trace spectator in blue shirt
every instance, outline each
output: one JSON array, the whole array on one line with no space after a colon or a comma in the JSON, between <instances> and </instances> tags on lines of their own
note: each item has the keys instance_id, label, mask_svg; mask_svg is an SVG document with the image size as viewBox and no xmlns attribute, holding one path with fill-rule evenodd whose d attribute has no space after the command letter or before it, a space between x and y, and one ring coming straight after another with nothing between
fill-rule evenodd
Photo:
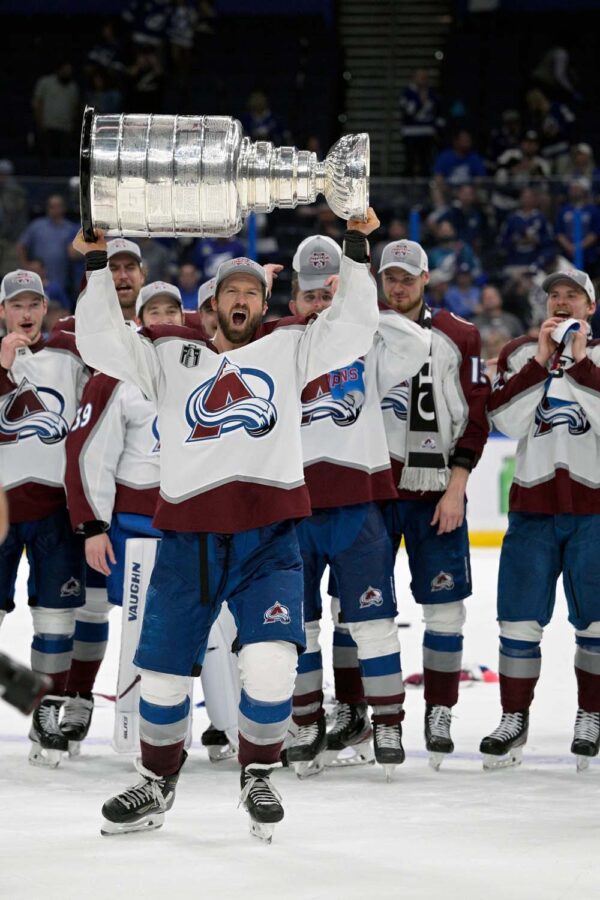
<instances>
[{"instance_id":1,"label":"spectator in blue shirt","mask_svg":"<svg viewBox=\"0 0 600 900\"><path fill-rule=\"evenodd\" d=\"M404 88L399 102L402 124L402 137L405 153L404 176L426 176L430 174L433 153L436 137L444 122L442 117L440 100L429 84L429 75L426 69L420 68L415 70L412 81Z\"/></svg>"},{"instance_id":2,"label":"spectator in blue shirt","mask_svg":"<svg viewBox=\"0 0 600 900\"><path fill-rule=\"evenodd\" d=\"M245 134L254 140L269 141L278 146L289 143L289 134L271 111L268 98L262 91L254 91L249 97L247 103L247 112L240 118Z\"/></svg>"},{"instance_id":3,"label":"spectator in blue shirt","mask_svg":"<svg viewBox=\"0 0 600 900\"><path fill-rule=\"evenodd\" d=\"M45 216L37 218L30 223L22 234L16 248L19 266L25 269L29 268L29 260L35 258L42 260L46 268L48 280L57 283L63 290L70 291L70 260L74 252L70 246L79 228L78 224L67 219L65 199L60 195L55 194L48 197Z\"/></svg>"},{"instance_id":4,"label":"spectator in blue shirt","mask_svg":"<svg viewBox=\"0 0 600 900\"><path fill-rule=\"evenodd\" d=\"M561 158L568 155L575 119L575 115L568 106L557 101L550 101L546 95L538 88L532 88L527 95L527 103L529 110L529 127L535 130L540 134L542 141L542 156L556 169L560 164Z\"/></svg>"},{"instance_id":5,"label":"spectator in blue shirt","mask_svg":"<svg viewBox=\"0 0 600 900\"><path fill-rule=\"evenodd\" d=\"M198 308L198 290L201 282L200 273L196 266L191 263L184 263L179 268L177 282L181 295L183 307L184 309L196 311Z\"/></svg>"},{"instance_id":6,"label":"spectator in blue shirt","mask_svg":"<svg viewBox=\"0 0 600 900\"><path fill-rule=\"evenodd\" d=\"M464 128L456 134L453 140L452 147L444 150L438 155L434 165L433 173L450 184L455 185L471 181L486 174L485 164L481 156L473 150L471 133Z\"/></svg>"},{"instance_id":7,"label":"spectator in blue shirt","mask_svg":"<svg viewBox=\"0 0 600 900\"><path fill-rule=\"evenodd\" d=\"M428 251L430 270L439 272L439 276L446 277L448 281L452 280L461 264L466 264L476 278L480 271L480 264L471 246L465 242L457 239L454 227L450 221L441 221L435 229L437 245Z\"/></svg>"},{"instance_id":8,"label":"spectator in blue shirt","mask_svg":"<svg viewBox=\"0 0 600 900\"><path fill-rule=\"evenodd\" d=\"M562 251L571 262L575 263L576 242L576 217L579 216L580 224L580 233L583 252L583 267L587 271L594 274L598 264L599 254L600 224L600 212L598 208L590 199L590 181L585 178L578 178L569 185L568 192L568 202L559 210L555 227L557 241Z\"/></svg>"},{"instance_id":9,"label":"spectator in blue shirt","mask_svg":"<svg viewBox=\"0 0 600 900\"><path fill-rule=\"evenodd\" d=\"M539 210L537 192L531 188L526 188L521 191L519 208L506 219L502 227L499 238L499 246L505 257L505 269L508 275L517 268L534 265L541 269L545 269L550 260L554 257L556 252L551 225L544 214Z\"/></svg>"},{"instance_id":10,"label":"spectator in blue shirt","mask_svg":"<svg viewBox=\"0 0 600 900\"><path fill-rule=\"evenodd\" d=\"M445 296L445 306L451 312L469 321L479 310L480 304L480 288L473 283L473 276L471 268L468 263L462 263L458 267L454 282L449 287Z\"/></svg>"},{"instance_id":11,"label":"spectator in blue shirt","mask_svg":"<svg viewBox=\"0 0 600 900\"><path fill-rule=\"evenodd\" d=\"M478 204L476 191L473 185L466 183L457 188L455 197L451 206L439 215L438 221L448 221L453 225L458 239L474 247L476 251L480 251L487 228L487 220Z\"/></svg>"},{"instance_id":12,"label":"spectator in blue shirt","mask_svg":"<svg viewBox=\"0 0 600 900\"><path fill-rule=\"evenodd\" d=\"M192 262L202 274L202 282L214 277L220 264L226 261L247 254L243 243L235 237L227 238L208 238L196 240L192 246L186 251L183 262Z\"/></svg>"}]
</instances>

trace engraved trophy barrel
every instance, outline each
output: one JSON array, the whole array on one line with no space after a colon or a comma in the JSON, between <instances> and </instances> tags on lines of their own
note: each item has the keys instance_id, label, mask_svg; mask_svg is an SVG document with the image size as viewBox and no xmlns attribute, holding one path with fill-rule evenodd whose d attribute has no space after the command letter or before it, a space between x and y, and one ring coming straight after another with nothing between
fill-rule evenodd
<instances>
[{"instance_id":1,"label":"engraved trophy barrel","mask_svg":"<svg viewBox=\"0 0 600 900\"><path fill-rule=\"evenodd\" d=\"M80 183L81 217L85 240L92 241L96 227L113 236L230 236L238 232L249 211L263 212L314 202L321 192L334 212L342 218L367 218L369 181L369 134L344 135L331 149L325 160L319 163L316 154L291 147L275 147L267 141L253 142L243 135L239 121L225 116L95 115L92 108L85 109L81 143Z\"/></svg>"}]
</instances>

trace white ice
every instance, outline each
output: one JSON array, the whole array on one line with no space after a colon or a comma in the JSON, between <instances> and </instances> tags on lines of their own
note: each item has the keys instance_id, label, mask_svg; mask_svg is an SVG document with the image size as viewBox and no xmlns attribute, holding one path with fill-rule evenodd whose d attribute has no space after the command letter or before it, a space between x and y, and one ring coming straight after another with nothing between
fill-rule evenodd
<instances>
[{"instance_id":1,"label":"white ice","mask_svg":"<svg viewBox=\"0 0 600 900\"><path fill-rule=\"evenodd\" d=\"M136 781L131 758L115 755L110 746L113 711L109 702L98 703L90 735L78 759L66 760L53 772L28 765L27 719L2 702L0 706L0 831L0 897L15 900L211 900L243 894L245 899L338 900L393 898L431 900L590 900L600 895L600 869L598 862L600 768L594 762L588 771L579 775L569 751L576 708L573 631L566 620L564 594L559 588L555 617L544 638L542 677L532 710L529 740L521 768L484 774L477 751L479 742L499 721L498 685L478 683L463 686L452 729L457 751L437 773L428 767L422 738L423 698L421 688L408 689L404 730L407 759L389 785L377 767L330 771L302 782L287 770L273 776L284 797L286 815L269 847L249 837L246 813L237 808L238 772L233 761L211 765L198 740L207 720L202 710L196 710L193 748L179 784L176 802L162 829L146 834L100 837L100 806L113 792ZM464 662L497 668L495 597L498 551L473 551L474 596L468 601ZM421 625L418 610L409 595L406 561L401 557L398 566L399 620L411 626L400 630L405 675L421 670ZM25 600L24 569L20 569L17 611L7 617L0 632L0 648L27 663L31 624ZM114 693L117 654L118 614L112 612L112 641L97 683L98 692ZM330 661L328 625L323 654Z\"/></svg>"}]
</instances>

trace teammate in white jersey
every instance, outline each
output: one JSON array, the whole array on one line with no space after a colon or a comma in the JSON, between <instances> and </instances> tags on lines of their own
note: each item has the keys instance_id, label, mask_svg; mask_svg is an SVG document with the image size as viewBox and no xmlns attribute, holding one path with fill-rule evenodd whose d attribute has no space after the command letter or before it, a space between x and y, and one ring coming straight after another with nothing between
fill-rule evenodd
<instances>
[{"instance_id":1,"label":"teammate in white jersey","mask_svg":"<svg viewBox=\"0 0 600 900\"><path fill-rule=\"evenodd\" d=\"M549 275L542 284L547 296L547 315L537 340L525 337L509 342L502 350L489 406L493 423L504 433L519 440L514 479L509 498L509 526L502 545L498 583L497 614L500 631L500 690L502 714L499 726L480 743L486 769L518 762L528 734L529 711L541 670L541 639L553 613L557 580L562 573L570 622L575 630L575 671L579 701L571 750L577 757L578 768L585 768L600 746L600 581L597 558L600 541L600 342L592 340L589 320L596 310L596 291L587 273L570 268Z\"/></svg>"},{"instance_id":2,"label":"teammate in white jersey","mask_svg":"<svg viewBox=\"0 0 600 900\"><path fill-rule=\"evenodd\" d=\"M91 596L77 615L75 650L67 687L67 698L60 728L69 741L71 750L87 736L93 710L93 685L105 653L108 639L108 615L114 605L122 605L126 541L132 537L159 538L160 534L151 524L158 496L160 443L155 405L144 397L139 388L98 373L90 381L86 387L77 417L67 441L67 492L71 522L76 532L84 535L86 560L90 568L106 578L107 596ZM136 299L136 322L139 326L182 325L183 318L180 290L169 283L154 282L142 288Z\"/></svg>"},{"instance_id":3,"label":"teammate in white jersey","mask_svg":"<svg viewBox=\"0 0 600 900\"><path fill-rule=\"evenodd\" d=\"M34 713L30 735L32 742L30 760L33 764L56 766L67 746L58 722L73 649L75 608L85 603L83 543L71 533L64 488L65 442L89 374L78 353L73 334L55 333L48 338L41 331L47 303L39 275L21 269L5 275L0 288L0 314L8 330L0 348L0 467L9 501L10 527L7 539L0 549L0 621L13 609L15 581L24 548L30 565L29 591L34 633L31 655L32 670L52 677L53 689Z\"/></svg>"},{"instance_id":4,"label":"teammate in white jersey","mask_svg":"<svg viewBox=\"0 0 600 900\"><path fill-rule=\"evenodd\" d=\"M219 323L213 342L188 329L156 328L139 335L124 327L106 261L105 241L87 246L80 236L74 245L86 255L89 282L77 305L77 341L85 359L111 376L132 382L157 403L161 432L161 488L154 524L166 530L151 580L136 663L142 671L140 712L142 755L140 784L108 800L103 809L105 834L162 826L165 811L173 805L176 783L185 758L183 748L189 704L189 681L202 657L210 628L225 597L238 623L242 690L239 725L242 801L250 815L252 832L269 840L274 824L283 818L283 808L270 783L270 771L278 765L282 743L288 727L298 651L304 649L302 564L293 520L311 513L303 475L300 429L300 396L303 386L333 366L345 366L370 348L378 319L375 287L368 270L367 235L380 224L371 209L367 222L349 221L338 292L331 308L311 323L295 320L260 324L266 310L267 277L264 268L242 257L222 264L217 274L214 301Z\"/></svg>"},{"instance_id":5,"label":"teammate in white jersey","mask_svg":"<svg viewBox=\"0 0 600 900\"><path fill-rule=\"evenodd\" d=\"M372 349L346 367L329 372L307 385L302 394L302 434L305 474L314 515L298 524L298 533L304 568L307 651L301 656L294 696L294 721L299 730L287 751L287 758L301 776L319 771L331 752L331 758L351 744L359 755L373 752L367 747L371 732L365 705L358 703L354 718L350 699L338 682L340 705L332 731L326 736L322 688L322 666L319 639L321 608L320 582L327 564L335 577L335 617L339 627L358 645L361 678L360 693L372 707L375 757L390 776L393 767L405 761L401 738L404 696L396 616L393 551L379 504L396 496L381 408L381 398L398 380L416 374L428 357L431 336L413 323L396 316L394 335L389 327L386 343L377 334ZM330 307L333 299L332 283L339 271L341 252L337 244L327 237L314 236L300 243L294 258L293 298L289 306L295 314L310 316ZM340 663L340 644L335 648Z\"/></svg>"}]
</instances>

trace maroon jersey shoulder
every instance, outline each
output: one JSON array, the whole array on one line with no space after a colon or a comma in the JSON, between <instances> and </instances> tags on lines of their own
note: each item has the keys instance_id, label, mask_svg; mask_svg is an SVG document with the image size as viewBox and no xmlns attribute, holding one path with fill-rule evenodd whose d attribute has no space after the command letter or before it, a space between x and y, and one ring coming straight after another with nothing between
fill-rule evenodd
<instances>
[{"instance_id":1,"label":"maroon jersey shoulder","mask_svg":"<svg viewBox=\"0 0 600 900\"><path fill-rule=\"evenodd\" d=\"M166 337L176 337L185 340L189 340L202 341L212 348L212 344L208 335L200 325L180 325L161 325L145 327L138 332L153 342Z\"/></svg>"},{"instance_id":2,"label":"maroon jersey shoulder","mask_svg":"<svg viewBox=\"0 0 600 900\"><path fill-rule=\"evenodd\" d=\"M441 332L451 339L453 343L457 346L462 356L473 355L480 352L481 342L480 334L476 326L466 320L447 310L440 310L432 319L432 328Z\"/></svg>"},{"instance_id":3,"label":"maroon jersey shoulder","mask_svg":"<svg viewBox=\"0 0 600 900\"><path fill-rule=\"evenodd\" d=\"M58 319L54 325L51 331L51 335L60 332L64 332L75 333L75 316L71 315L63 318Z\"/></svg>"},{"instance_id":4,"label":"maroon jersey shoulder","mask_svg":"<svg viewBox=\"0 0 600 900\"><path fill-rule=\"evenodd\" d=\"M300 316L287 316L279 319L262 323L258 328L254 336L253 340L257 340L268 335L273 333L274 330L291 326L304 325L308 324L309 320L308 318Z\"/></svg>"}]
</instances>

